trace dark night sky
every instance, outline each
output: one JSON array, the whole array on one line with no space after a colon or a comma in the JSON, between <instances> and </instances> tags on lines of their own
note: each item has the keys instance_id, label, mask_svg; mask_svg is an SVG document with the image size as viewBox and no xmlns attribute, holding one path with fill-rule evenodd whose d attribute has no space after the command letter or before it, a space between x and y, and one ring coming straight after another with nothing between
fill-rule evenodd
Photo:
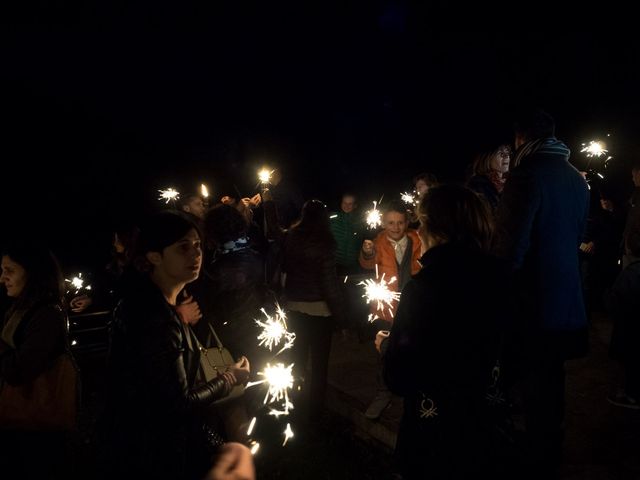
<instances>
[{"instance_id":1,"label":"dark night sky","mask_svg":"<svg viewBox=\"0 0 640 480\"><path fill-rule=\"evenodd\" d=\"M56 244L84 250L121 218L159 207L154 191L171 183L186 191L204 178L218 194L233 192L233 183L245 194L253 193L256 168L264 161L282 164L286 175L297 179L307 197L319 196L331 205L340 189L355 186L371 198L408 187L413 174L427 169L446 179L460 180L475 151L510 138L510 126L513 109L523 103L540 105L556 117L558 136L571 146L577 161L581 142L610 131L614 136L616 159L628 159L636 148L635 137L640 116L638 55L640 46L634 36L591 31L517 34L492 27L479 32L438 31L438 18L405 2L369 2L355 8L327 2L319 8L278 6L266 1L261 9L249 8L241 2L202 2L204 7L181 1L163 8L155 2L93 2L59 2L5 8L2 49L3 181L3 217L6 225L17 218L27 219ZM35 161L46 163L43 168L34 168Z\"/></svg>"}]
</instances>

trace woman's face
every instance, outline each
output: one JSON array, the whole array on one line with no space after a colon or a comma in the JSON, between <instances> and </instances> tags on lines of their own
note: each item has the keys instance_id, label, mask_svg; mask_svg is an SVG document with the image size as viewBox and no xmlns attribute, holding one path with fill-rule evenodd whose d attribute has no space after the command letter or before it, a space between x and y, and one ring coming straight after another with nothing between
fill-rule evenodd
<instances>
[{"instance_id":1,"label":"woman's face","mask_svg":"<svg viewBox=\"0 0 640 480\"><path fill-rule=\"evenodd\" d=\"M509 168L510 160L510 153L509 149L502 147L496 153L491 160L491 168L503 174L508 172Z\"/></svg>"},{"instance_id":2,"label":"woman's face","mask_svg":"<svg viewBox=\"0 0 640 480\"><path fill-rule=\"evenodd\" d=\"M424 180L420 179L415 184L415 189L418 194L421 199L428 190L429 188L428 184L424 181Z\"/></svg>"},{"instance_id":3,"label":"woman's face","mask_svg":"<svg viewBox=\"0 0 640 480\"><path fill-rule=\"evenodd\" d=\"M183 238L165 248L159 258L157 263L152 261L154 265L155 269L161 269L164 275L172 279L177 283L188 283L193 281L198 277L202 262L202 253L200 237L195 229L191 229Z\"/></svg>"},{"instance_id":4,"label":"woman's face","mask_svg":"<svg viewBox=\"0 0 640 480\"><path fill-rule=\"evenodd\" d=\"M5 255L2 257L1 268L2 272L0 277L0 281L5 287L7 291L7 295L10 297L18 297L24 289L27 282L27 272L21 265L15 262L9 257L9 256Z\"/></svg>"}]
</instances>

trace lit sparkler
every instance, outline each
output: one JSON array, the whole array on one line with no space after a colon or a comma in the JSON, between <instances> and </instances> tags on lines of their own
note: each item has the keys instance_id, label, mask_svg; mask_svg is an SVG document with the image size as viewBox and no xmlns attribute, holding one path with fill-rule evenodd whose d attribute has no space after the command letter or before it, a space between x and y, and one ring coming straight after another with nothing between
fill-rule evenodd
<instances>
[{"instance_id":1,"label":"lit sparkler","mask_svg":"<svg viewBox=\"0 0 640 480\"><path fill-rule=\"evenodd\" d=\"M283 446L286 445L287 441L291 438L293 438L294 434L289 423L288 422L286 428L284 432L285 437L284 439Z\"/></svg>"},{"instance_id":2,"label":"lit sparkler","mask_svg":"<svg viewBox=\"0 0 640 480\"><path fill-rule=\"evenodd\" d=\"M159 200L165 200L166 205L167 204L171 201L175 202L179 197L179 192L172 188L168 188L167 190L158 190L160 193Z\"/></svg>"},{"instance_id":3,"label":"lit sparkler","mask_svg":"<svg viewBox=\"0 0 640 480\"><path fill-rule=\"evenodd\" d=\"M209 192L207 187L204 183L200 185L201 194L205 199L209 197Z\"/></svg>"},{"instance_id":4,"label":"lit sparkler","mask_svg":"<svg viewBox=\"0 0 640 480\"><path fill-rule=\"evenodd\" d=\"M382 216L381 212L377 208L377 202L373 200L373 209L366 211L366 222L369 229L374 229L382 225Z\"/></svg>"},{"instance_id":5,"label":"lit sparkler","mask_svg":"<svg viewBox=\"0 0 640 480\"><path fill-rule=\"evenodd\" d=\"M282 348L276 355L287 349L292 347L296 336L295 333L287 331L286 314L277 303L275 316L270 316L262 307L261 312L265 315L266 321L255 320L256 324L263 328L262 332L258 335L259 345L263 345L271 351L276 347L284 340L284 344Z\"/></svg>"},{"instance_id":6,"label":"lit sparkler","mask_svg":"<svg viewBox=\"0 0 640 480\"><path fill-rule=\"evenodd\" d=\"M595 141L591 140L588 144L582 144L581 152L586 152L587 157L600 157L604 155L608 152L604 143L599 141Z\"/></svg>"},{"instance_id":7,"label":"lit sparkler","mask_svg":"<svg viewBox=\"0 0 640 480\"><path fill-rule=\"evenodd\" d=\"M406 203L413 206L417 205L417 197L415 193L416 192L403 192L401 195L401 199Z\"/></svg>"},{"instance_id":8,"label":"lit sparkler","mask_svg":"<svg viewBox=\"0 0 640 480\"><path fill-rule=\"evenodd\" d=\"M376 276L376 280L372 279L367 279L357 284L365 287L365 293L361 296L366 299L366 303L376 302L376 310L382 312L387 306L392 317L393 315L393 302L399 300L400 296L400 292L394 291L389 289L389 285L393 284L396 280L395 276L391 278L388 283L385 279L385 273L377 282L377 273ZM371 322L377 318L374 314L369 314L369 321Z\"/></svg>"},{"instance_id":9,"label":"lit sparkler","mask_svg":"<svg viewBox=\"0 0 640 480\"><path fill-rule=\"evenodd\" d=\"M250 450L252 455L254 455L255 456L258 451L260 447L260 444L257 442L253 444Z\"/></svg>"},{"instance_id":10,"label":"lit sparkler","mask_svg":"<svg viewBox=\"0 0 640 480\"><path fill-rule=\"evenodd\" d=\"M289 410L293 409L293 405L289 399L288 390L292 388L294 380L292 370L294 363L287 366L281 363L271 366L268 362L263 371L258 372L258 375L265 377L264 380L255 381L247 384L246 388L264 383L268 383L268 390L265 396L264 403L265 405L283 401L283 410L271 410L270 415L278 416L283 415L288 415Z\"/></svg>"},{"instance_id":11,"label":"lit sparkler","mask_svg":"<svg viewBox=\"0 0 640 480\"><path fill-rule=\"evenodd\" d=\"M266 185L270 183L271 177L274 171L273 170L269 170L266 168L262 168L258 173L258 177L260 182L264 185Z\"/></svg>"},{"instance_id":12,"label":"lit sparkler","mask_svg":"<svg viewBox=\"0 0 640 480\"><path fill-rule=\"evenodd\" d=\"M247 435L249 436L252 434L254 427L256 423L257 418L255 417L253 417L251 421L247 431Z\"/></svg>"},{"instance_id":13,"label":"lit sparkler","mask_svg":"<svg viewBox=\"0 0 640 480\"><path fill-rule=\"evenodd\" d=\"M65 282L69 283L70 288L67 291L67 293L71 291L75 287L75 294L77 294L83 289L87 290L91 290L91 285L84 286L85 281L82 277L82 273L77 273L79 274L71 279L65 279Z\"/></svg>"}]
</instances>

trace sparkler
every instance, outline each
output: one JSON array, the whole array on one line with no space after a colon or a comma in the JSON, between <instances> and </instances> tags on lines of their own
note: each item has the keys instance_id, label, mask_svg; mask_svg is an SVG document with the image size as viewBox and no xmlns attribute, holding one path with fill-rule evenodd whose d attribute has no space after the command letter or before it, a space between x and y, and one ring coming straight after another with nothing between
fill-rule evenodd
<instances>
[{"instance_id":1,"label":"sparkler","mask_svg":"<svg viewBox=\"0 0 640 480\"><path fill-rule=\"evenodd\" d=\"M289 423L288 423L284 432L285 438L283 443L283 447L291 437L292 439L294 435L294 434Z\"/></svg>"},{"instance_id":2,"label":"sparkler","mask_svg":"<svg viewBox=\"0 0 640 480\"><path fill-rule=\"evenodd\" d=\"M69 283L70 287L67 293L69 293L75 287L75 294L78 294L80 290L84 289L87 290L91 290L91 285L84 286L84 281L85 281L82 277L82 273L78 273L78 275L73 277L70 281L70 279L65 279L65 282Z\"/></svg>"},{"instance_id":3,"label":"sparkler","mask_svg":"<svg viewBox=\"0 0 640 480\"><path fill-rule=\"evenodd\" d=\"M260 444L257 442L253 444L250 450L252 455L254 455L255 456L260 447Z\"/></svg>"},{"instance_id":4,"label":"sparkler","mask_svg":"<svg viewBox=\"0 0 640 480\"><path fill-rule=\"evenodd\" d=\"M202 195L205 199L209 197L209 192L207 187L203 182L200 187L201 193Z\"/></svg>"},{"instance_id":5,"label":"sparkler","mask_svg":"<svg viewBox=\"0 0 640 480\"><path fill-rule=\"evenodd\" d=\"M588 144L582 144L581 152L586 152L587 157L600 157L604 155L608 152L604 143L599 141L595 141L591 140Z\"/></svg>"},{"instance_id":6,"label":"sparkler","mask_svg":"<svg viewBox=\"0 0 640 480\"><path fill-rule=\"evenodd\" d=\"M264 329L256 339L260 340L259 346L263 345L271 351L275 345L276 348L284 339L284 344L282 348L276 355L287 349L292 347L296 336L295 333L287 331L286 315L279 305L276 304L276 312L274 317L270 316L262 307L261 312L265 315L266 321L255 320L256 324Z\"/></svg>"},{"instance_id":7,"label":"sparkler","mask_svg":"<svg viewBox=\"0 0 640 480\"><path fill-rule=\"evenodd\" d=\"M417 204L416 198L417 196L415 192L411 192L411 193L407 192L403 192L402 194L401 192L401 199L406 203L413 206L416 206Z\"/></svg>"},{"instance_id":8,"label":"sparkler","mask_svg":"<svg viewBox=\"0 0 640 480\"><path fill-rule=\"evenodd\" d=\"M256 417L253 417L251 421L247 431L247 435L250 436L253 431L254 427L256 423Z\"/></svg>"},{"instance_id":9,"label":"sparkler","mask_svg":"<svg viewBox=\"0 0 640 480\"><path fill-rule=\"evenodd\" d=\"M172 188L168 188L167 190L158 190L160 193L159 200L165 200L166 205L167 204L171 201L175 202L179 197L179 192Z\"/></svg>"},{"instance_id":10,"label":"sparkler","mask_svg":"<svg viewBox=\"0 0 640 480\"><path fill-rule=\"evenodd\" d=\"M258 173L258 177L260 182L264 185L270 184L271 176L273 174L274 170L269 170L266 168L262 168Z\"/></svg>"},{"instance_id":11,"label":"sparkler","mask_svg":"<svg viewBox=\"0 0 640 480\"><path fill-rule=\"evenodd\" d=\"M264 383L268 383L268 389L263 402L265 405L283 401L283 410L271 410L270 415L278 416L283 415L288 415L289 410L293 409L293 405L289 399L288 390L292 388L294 379L292 372L293 364L286 366L281 363L271 366L268 362L263 371L258 372L258 375L265 377L264 380L249 382L246 387L247 388Z\"/></svg>"},{"instance_id":12,"label":"sparkler","mask_svg":"<svg viewBox=\"0 0 640 480\"><path fill-rule=\"evenodd\" d=\"M393 316L393 302L399 300L400 296L400 292L393 291L389 289L389 285L393 284L396 280L395 276L391 278L388 283L385 279L385 274L383 274L379 281L376 281L378 277L376 271L376 280L372 279L367 279L357 284L364 286L365 292L361 297L366 298L366 303L376 302L376 310L382 312L386 305L391 316ZM371 322L377 318L374 314L369 314L369 321Z\"/></svg>"},{"instance_id":13,"label":"sparkler","mask_svg":"<svg viewBox=\"0 0 640 480\"><path fill-rule=\"evenodd\" d=\"M381 212L377 208L377 202L373 200L373 209L366 211L366 222L369 229L374 229L382 225L382 216Z\"/></svg>"}]
</instances>

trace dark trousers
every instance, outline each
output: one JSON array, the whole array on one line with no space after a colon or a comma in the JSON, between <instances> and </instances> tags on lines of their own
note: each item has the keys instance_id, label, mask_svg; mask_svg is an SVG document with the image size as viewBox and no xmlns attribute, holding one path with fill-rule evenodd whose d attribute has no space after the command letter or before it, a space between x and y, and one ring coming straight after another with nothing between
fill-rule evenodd
<instances>
[{"instance_id":1,"label":"dark trousers","mask_svg":"<svg viewBox=\"0 0 640 480\"><path fill-rule=\"evenodd\" d=\"M564 438L563 426L565 405L565 382L564 357L555 352L551 353L542 349L529 357L527 377L524 390L525 415L527 434L529 441L532 466L543 469L552 469L560 463L562 455L562 445Z\"/></svg>"},{"instance_id":2,"label":"dark trousers","mask_svg":"<svg viewBox=\"0 0 640 480\"><path fill-rule=\"evenodd\" d=\"M308 315L300 312L290 311L288 316L289 324L289 330L297 333L291 354L294 364L294 374L296 379L304 378L303 387L301 394L302 403L295 406L303 411L308 410L309 418L314 419L322 412L326 390L329 358L333 327L333 317L323 317ZM311 357L311 370L309 379L306 374L306 370L309 353Z\"/></svg>"}]
</instances>

